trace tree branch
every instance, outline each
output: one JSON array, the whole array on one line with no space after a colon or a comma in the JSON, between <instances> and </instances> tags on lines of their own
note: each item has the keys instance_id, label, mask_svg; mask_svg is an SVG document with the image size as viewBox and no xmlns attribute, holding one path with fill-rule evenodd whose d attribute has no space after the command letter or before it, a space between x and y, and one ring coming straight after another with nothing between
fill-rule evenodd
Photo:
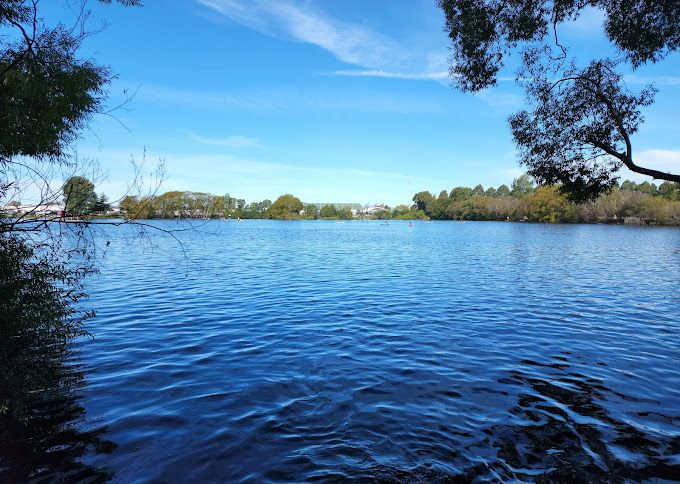
<instances>
[{"instance_id":1,"label":"tree branch","mask_svg":"<svg viewBox=\"0 0 680 484\"><path fill-rule=\"evenodd\" d=\"M618 130L624 141L626 146L626 153L620 153L607 144L591 138L584 141L604 151L608 154L617 158L629 169L634 172L653 177L651 178L680 183L680 175L664 172L657 170L640 166L635 163L632 156L632 144L630 138L616 109L610 99L602 92L601 87L596 81L584 76L570 76L555 81L548 91L550 91L562 82L570 81L584 81L594 86L594 89L587 89L591 92L605 105L616 125Z\"/></svg>"}]
</instances>

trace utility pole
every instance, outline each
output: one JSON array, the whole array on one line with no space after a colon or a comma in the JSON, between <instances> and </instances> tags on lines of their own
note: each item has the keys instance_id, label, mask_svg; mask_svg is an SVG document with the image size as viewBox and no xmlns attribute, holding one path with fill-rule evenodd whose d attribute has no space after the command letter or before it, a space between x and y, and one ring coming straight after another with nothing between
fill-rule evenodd
<instances>
[{"instance_id":1,"label":"utility pole","mask_svg":"<svg viewBox=\"0 0 680 484\"><path fill-rule=\"evenodd\" d=\"M409 192L409 198L411 193L411 176L409 176L409 189L408 194ZM410 212L410 201L411 203L410 197L408 203L407 201L407 206L409 209Z\"/></svg>"}]
</instances>

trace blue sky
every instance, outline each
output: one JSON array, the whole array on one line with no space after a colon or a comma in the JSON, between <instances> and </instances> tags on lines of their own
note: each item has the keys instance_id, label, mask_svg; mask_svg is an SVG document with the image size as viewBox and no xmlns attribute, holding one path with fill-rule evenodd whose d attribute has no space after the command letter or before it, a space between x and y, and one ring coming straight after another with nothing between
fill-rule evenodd
<instances>
[{"instance_id":1,"label":"blue sky","mask_svg":"<svg viewBox=\"0 0 680 484\"><path fill-rule=\"evenodd\" d=\"M431 0L146 0L143 9L93 4L93 29L104 19L108 28L90 38L82 51L109 65L119 75L111 87L110 106L124 98L123 91L137 92L131 103L111 117L97 117L77 145L80 155L96 159L108 177L97 186L114 198L122 194L132 175L129 158L139 159L146 148L148 170L162 157L168 174L161 190L191 190L225 194L256 201L290 192L309 202L406 203L417 190L437 192L459 185L508 185L520 172L505 118L522 105L522 93L508 80L476 96L452 90L447 75L448 42L442 30L443 16ZM677 113L680 102L680 57L676 55L657 65L641 69L626 78L633 89L653 80L660 89L656 104L646 112L648 122L634 139L638 159L652 166L680 171L680 125ZM561 27L560 35L583 60L610 49L599 31L601 17L597 11L589 11L578 22ZM64 0L43 3L47 20L72 18ZM510 69L502 78L512 78Z\"/></svg>"}]
</instances>

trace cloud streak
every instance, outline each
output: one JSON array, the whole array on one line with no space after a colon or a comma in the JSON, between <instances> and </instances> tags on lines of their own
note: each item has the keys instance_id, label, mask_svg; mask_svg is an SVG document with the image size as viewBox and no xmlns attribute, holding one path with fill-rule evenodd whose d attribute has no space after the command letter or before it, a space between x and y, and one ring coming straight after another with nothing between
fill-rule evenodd
<instances>
[{"instance_id":1,"label":"cloud streak","mask_svg":"<svg viewBox=\"0 0 680 484\"><path fill-rule=\"evenodd\" d=\"M422 99L416 95L400 96L380 91L366 90L348 95L346 90L340 89L333 91L314 89L303 92L299 89L286 87L265 89L249 88L226 92L186 89L156 84L142 87L137 98L138 102L161 103L165 105L181 106L218 111L234 111L280 113L298 113L302 111L318 111L387 112L404 114L409 113L438 113L444 110L442 104L431 99Z\"/></svg>"},{"instance_id":2,"label":"cloud streak","mask_svg":"<svg viewBox=\"0 0 680 484\"><path fill-rule=\"evenodd\" d=\"M326 74L342 76L391 78L415 80L444 81L447 77L445 53L432 51L426 52L414 46L405 45L364 26L336 19L312 8L307 4L294 3L286 0L195 0L201 5L247 27L269 36L287 38L316 46L329 52L344 63L365 68L357 71L345 70L334 71Z\"/></svg>"},{"instance_id":3,"label":"cloud streak","mask_svg":"<svg viewBox=\"0 0 680 484\"><path fill-rule=\"evenodd\" d=\"M438 81L443 82L448 81L449 77L448 71L418 73L398 72L372 69L374 70L339 70L322 73L324 75L351 77L362 77L385 78L408 80L417 80Z\"/></svg>"},{"instance_id":4,"label":"cloud streak","mask_svg":"<svg viewBox=\"0 0 680 484\"><path fill-rule=\"evenodd\" d=\"M259 147L260 145L259 140L249 137L238 135L221 138L210 138L191 133L189 136L190 139L199 143L206 145L233 148L240 148Z\"/></svg>"},{"instance_id":5,"label":"cloud streak","mask_svg":"<svg viewBox=\"0 0 680 484\"><path fill-rule=\"evenodd\" d=\"M362 26L336 20L307 8L281 0L274 1L264 0L196 0L204 6L210 8L239 23L262 33L274 36L286 36L298 41L315 45L330 52L345 63L366 66L379 66L388 63L388 59L392 60L401 57L398 46L391 40Z\"/></svg>"},{"instance_id":6,"label":"cloud streak","mask_svg":"<svg viewBox=\"0 0 680 484\"><path fill-rule=\"evenodd\" d=\"M680 77L676 76L665 76L649 77L633 75L628 75L624 77L624 81L630 84L651 84L671 86L680 86Z\"/></svg>"},{"instance_id":7,"label":"cloud streak","mask_svg":"<svg viewBox=\"0 0 680 484\"><path fill-rule=\"evenodd\" d=\"M680 173L680 150L649 149L638 152L634 157L636 164L643 167L656 169L668 173ZM623 167L620 174L622 180L629 179L633 181L640 182L646 181L650 182L654 181L657 185L663 182L660 180L653 180L648 176L642 175L631 171Z\"/></svg>"},{"instance_id":8,"label":"cloud streak","mask_svg":"<svg viewBox=\"0 0 680 484\"><path fill-rule=\"evenodd\" d=\"M651 149L642 151L637 155L636 160L637 163L643 166L650 166L659 169L680 172L680 150L672 150Z\"/></svg>"}]
</instances>

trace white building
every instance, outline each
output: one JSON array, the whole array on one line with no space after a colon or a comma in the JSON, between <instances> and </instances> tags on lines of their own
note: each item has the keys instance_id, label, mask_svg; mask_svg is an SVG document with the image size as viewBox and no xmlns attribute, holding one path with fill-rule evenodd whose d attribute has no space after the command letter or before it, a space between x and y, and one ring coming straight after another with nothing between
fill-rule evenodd
<instances>
[{"instance_id":1,"label":"white building","mask_svg":"<svg viewBox=\"0 0 680 484\"><path fill-rule=\"evenodd\" d=\"M32 214L38 216L58 215L62 213L64 209L64 205L52 204L43 204L33 205L27 204L18 206L12 205L6 205L0 209L3 213L10 214Z\"/></svg>"}]
</instances>

